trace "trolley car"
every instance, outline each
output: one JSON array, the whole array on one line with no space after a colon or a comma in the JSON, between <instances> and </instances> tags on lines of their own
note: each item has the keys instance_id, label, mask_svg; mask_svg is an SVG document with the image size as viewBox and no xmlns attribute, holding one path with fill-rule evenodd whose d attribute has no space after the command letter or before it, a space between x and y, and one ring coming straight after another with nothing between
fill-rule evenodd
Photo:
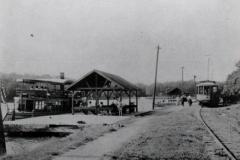
<instances>
[{"instance_id":1,"label":"trolley car","mask_svg":"<svg viewBox=\"0 0 240 160\"><path fill-rule=\"evenodd\" d=\"M199 105L204 106L209 106L214 107L218 106L220 97L219 96L218 86L215 81L200 81L200 83L196 86L197 88L197 98L196 96L198 103L199 101Z\"/></svg>"}]
</instances>

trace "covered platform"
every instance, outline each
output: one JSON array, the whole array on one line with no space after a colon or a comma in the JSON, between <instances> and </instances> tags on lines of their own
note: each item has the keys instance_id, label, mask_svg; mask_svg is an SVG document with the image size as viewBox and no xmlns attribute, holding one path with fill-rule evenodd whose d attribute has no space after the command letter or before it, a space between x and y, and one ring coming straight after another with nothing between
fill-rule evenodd
<instances>
[{"instance_id":1,"label":"covered platform","mask_svg":"<svg viewBox=\"0 0 240 160\"><path fill-rule=\"evenodd\" d=\"M128 104L123 105L123 113L138 112L138 93L141 89L122 78L116 75L97 70L93 70L78 80L67 88L68 91L71 91L72 97L72 112L74 115L74 108L84 112L87 114L88 110L94 114L103 113L109 115L116 115L118 111L115 103L114 102L116 98L122 100L123 98L128 99ZM132 102L132 98L136 98L135 102ZM99 101L104 102L100 105Z\"/></svg>"}]
</instances>

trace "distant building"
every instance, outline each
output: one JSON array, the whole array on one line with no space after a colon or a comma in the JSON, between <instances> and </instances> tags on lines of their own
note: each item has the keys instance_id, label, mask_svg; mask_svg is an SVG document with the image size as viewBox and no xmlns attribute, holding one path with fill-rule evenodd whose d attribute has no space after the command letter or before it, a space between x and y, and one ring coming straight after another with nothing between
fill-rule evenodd
<instances>
[{"instance_id":1,"label":"distant building","mask_svg":"<svg viewBox=\"0 0 240 160\"><path fill-rule=\"evenodd\" d=\"M182 91L182 90L178 88L175 88L166 94L169 96L175 96L173 97L180 95L182 95L182 93L185 94L191 94L191 93L186 91Z\"/></svg>"}]
</instances>

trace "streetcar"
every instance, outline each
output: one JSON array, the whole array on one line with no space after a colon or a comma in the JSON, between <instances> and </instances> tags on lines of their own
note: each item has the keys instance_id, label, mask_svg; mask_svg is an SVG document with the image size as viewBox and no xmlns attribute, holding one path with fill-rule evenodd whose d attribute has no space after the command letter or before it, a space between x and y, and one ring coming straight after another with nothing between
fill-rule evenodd
<instances>
[{"instance_id":1,"label":"streetcar","mask_svg":"<svg viewBox=\"0 0 240 160\"><path fill-rule=\"evenodd\" d=\"M214 107L218 106L220 99L219 95L219 91L218 86L215 81L211 81L207 80L208 81L199 81L201 82L197 85L196 86L197 90L197 94L196 98L199 103L199 105L204 106L209 106Z\"/></svg>"}]
</instances>

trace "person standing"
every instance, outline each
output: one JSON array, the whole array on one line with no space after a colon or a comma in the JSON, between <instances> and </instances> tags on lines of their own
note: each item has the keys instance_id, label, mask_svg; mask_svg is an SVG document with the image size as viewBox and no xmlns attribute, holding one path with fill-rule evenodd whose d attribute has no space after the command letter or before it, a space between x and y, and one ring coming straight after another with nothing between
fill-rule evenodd
<instances>
[{"instance_id":1,"label":"person standing","mask_svg":"<svg viewBox=\"0 0 240 160\"><path fill-rule=\"evenodd\" d=\"M180 104L180 96L177 96L176 99L176 106L179 106Z\"/></svg>"},{"instance_id":2,"label":"person standing","mask_svg":"<svg viewBox=\"0 0 240 160\"><path fill-rule=\"evenodd\" d=\"M183 105L184 107L184 102L188 100L186 99L185 95L182 95L180 99L182 107Z\"/></svg>"},{"instance_id":3,"label":"person standing","mask_svg":"<svg viewBox=\"0 0 240 160\"><path fill-rule=\"evenodd\" d=\"M119 116L122 116L122 102L120 98L117 105L117 107L119 112Z\"/></svg>"},{"instance_id":4,"label":"person standing","mask_svg":"<svg viewBox=\"0 0 240 160\"><path fill-rule=\"evenodd\" d=\"M191 98L190 93L188 97L187 96L187 100L189 104L190 107L192 104L192 96Z\"/></svg>"}]
</instances>

